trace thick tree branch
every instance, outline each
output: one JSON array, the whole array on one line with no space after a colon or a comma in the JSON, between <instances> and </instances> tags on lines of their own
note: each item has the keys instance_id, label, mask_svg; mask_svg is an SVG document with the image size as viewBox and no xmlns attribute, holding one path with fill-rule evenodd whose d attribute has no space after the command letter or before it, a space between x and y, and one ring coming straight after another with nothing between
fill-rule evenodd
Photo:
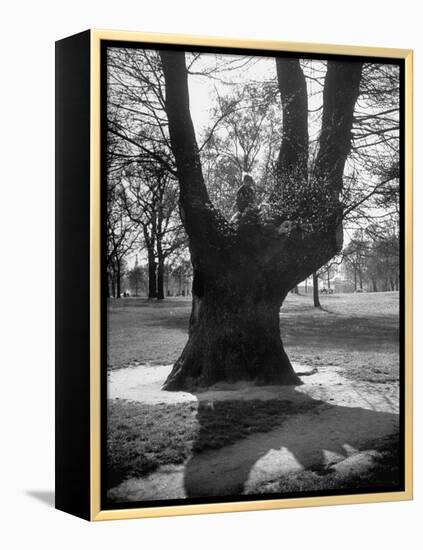
<instances>
[{"instance_id":1,"label":"thick tree branch","mask_svg":"<svg viewBox=\"0 0 423 550\"><path fill-rule=\"evenodd\" d=\"M180 189L180 200L181 216L191 244L191 253L204 255L205 249L204 245L213 245L220 236L218 228L224 221L212 207L204 180L202 170L199 152L189 106L189 95L186 64L184 52L164 51L160 53L165 78L166 92L166 111L168 116L171 145L175 158Z\"/></svg>"},{"instance_id":2,"label":"thick tree branch","mask_svg":"<svg viewBox=\"0 0 423 550\"><path fill-rule=\"evenodd\" d=\"M278 163L279 172L281 177L295 175L306 181L307 177L308 147L308 105L306 81L298 59L276 58L276 64L279 89L281 97L283 116L283 134Z\"/></svg>"},{"instance_id":3,"label":"thick tree branch","mask_svg":"<svg viewBox=\"0 0 423 550\"><path fill-rule=\"evenodd\" d=\"M169 123L169 129L172 149L175 156L181 192L181 200L184 208L190 210L192 201L203 204L209 201L207 190L204 182L197 143L189 107L189 96L185 56L184 52L161 51L160 55L162 62L166 85L166 107Z\"/></svg>"},{"instance_id":4,"label":"thick tree branch","mask_svg":"<svg viewBox=\"0 0 423 550\"><path fill-rule=\"evenodd\" d=\"M343 174L346 160L351 150L352 128L354 109L358 97L363 63L356 61L346 62L328 61L327 71L323 94L323 102L324 106L322 120L322 128L319 143L319 150L315 164L314 174L317 179L325 181L331 191L338 193L342 190Z\"/></svg>"}]
</instances>

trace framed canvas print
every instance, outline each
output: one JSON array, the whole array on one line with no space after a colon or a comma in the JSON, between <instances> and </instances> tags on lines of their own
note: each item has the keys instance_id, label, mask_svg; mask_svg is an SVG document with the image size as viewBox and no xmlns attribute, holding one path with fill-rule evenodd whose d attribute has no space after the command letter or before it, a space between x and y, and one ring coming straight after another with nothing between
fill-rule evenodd
<instances>
[{"instance_id":1,"label":"framed canvas print","mask_svg":"<svg viewBox=\"0 0 423 550\"><path fill-rule=\"evenodd\" d=\"M410 50L237 40L96 30L84 32L56 42L56 507L89 520L93 520L412 499L412 54Z\"/></svg>"}]
</instances>

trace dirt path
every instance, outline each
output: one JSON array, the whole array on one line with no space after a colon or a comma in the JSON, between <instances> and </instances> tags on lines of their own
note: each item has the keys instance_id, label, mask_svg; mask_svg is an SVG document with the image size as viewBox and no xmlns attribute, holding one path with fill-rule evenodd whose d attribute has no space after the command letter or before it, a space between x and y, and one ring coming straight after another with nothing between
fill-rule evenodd
<instances>
[{"instance_id":1,"label":"dirt path","mask_svg":"<svg viewBox=\"0 0 423 550\"><path fill-rule=\"evenodd\" d=\"M196 401L213 404L215 400L278 399L301 403L318 399L319 405L310 411L291 416L279 427L269 432L256 434L220 449L193 455L184 465L162 468L147 477L127 480L108 492L111 500L136 501L189 497L252 494L271 484L283 476L305 471L330 471L344 474L358 473L371 467L381 441L398 432L398 385L393 383L372 383L351 381L342 376L332 367L321 368L317 371L310 371L300 365L293 365L305 384L295 388L279 386L254 387L248 384L226 385L195 394L184 392L164 392L160 390L171 366L141 366L113 371L109 374L108 396L151 404Z\"/></svg>"}]
</instances>

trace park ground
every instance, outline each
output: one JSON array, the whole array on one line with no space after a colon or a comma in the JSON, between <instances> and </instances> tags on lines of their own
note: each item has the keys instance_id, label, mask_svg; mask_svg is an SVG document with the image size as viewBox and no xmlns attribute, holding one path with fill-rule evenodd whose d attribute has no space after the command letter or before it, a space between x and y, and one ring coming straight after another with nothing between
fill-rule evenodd
<instances>
[{"instance_id":1,"label":"park ground","mask_svg":"<svg viewBox=\"0 0 423 550\"><path fill-rule=\"evenodd\" d=\"M157 302L139 298L110 300L108 307L108 496L111 501L130 501L229 495L285 493L397 487L400 481L398 426L399 395L398 326L399 293L387 293L337 294L321 297L322 309L313 308L311 296L289 295L281 311L281 333L287 351L304 384L295 388L275 386L257 388L249 384L219 385L202 392L164 392L160 388L186 341L191 300L178 298Z\"/></svg>"}]
</instances>

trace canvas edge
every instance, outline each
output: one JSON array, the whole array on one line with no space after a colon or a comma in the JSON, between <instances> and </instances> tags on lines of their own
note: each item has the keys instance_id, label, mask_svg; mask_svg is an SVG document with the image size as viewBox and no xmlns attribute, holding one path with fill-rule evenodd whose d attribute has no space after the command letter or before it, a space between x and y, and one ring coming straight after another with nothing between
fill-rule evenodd
<instances>
[{"instance_id":1,"label":"canvas edge","mask_svg":"<svg viewBox=\"0 0 423 550\"><path fill-rule=\"evenodd\" d=\"M250 511L305 507L387 502L413 500L413 448L412 427L413 395L412 370L413 314L412 310L413 258L412 240L413 208L412 188L413 164L413 50L372 47L222 38L187 35L92 29L91 34L91 48L90 175L91 216L90 221L90 289L91 301L90 324L90 421L91 521L97 521ZM101 474L100 470L101 452L100 385L100 249L100 126L101 120L100 97L100 46L102 40L144 42L173 45L204 46L268 50L291 51L295 52L403 59L405 63L405 309L405 485L405 491L335 496L312 497L204 504L101 510Z\"/></svg>"}]
</instances>

